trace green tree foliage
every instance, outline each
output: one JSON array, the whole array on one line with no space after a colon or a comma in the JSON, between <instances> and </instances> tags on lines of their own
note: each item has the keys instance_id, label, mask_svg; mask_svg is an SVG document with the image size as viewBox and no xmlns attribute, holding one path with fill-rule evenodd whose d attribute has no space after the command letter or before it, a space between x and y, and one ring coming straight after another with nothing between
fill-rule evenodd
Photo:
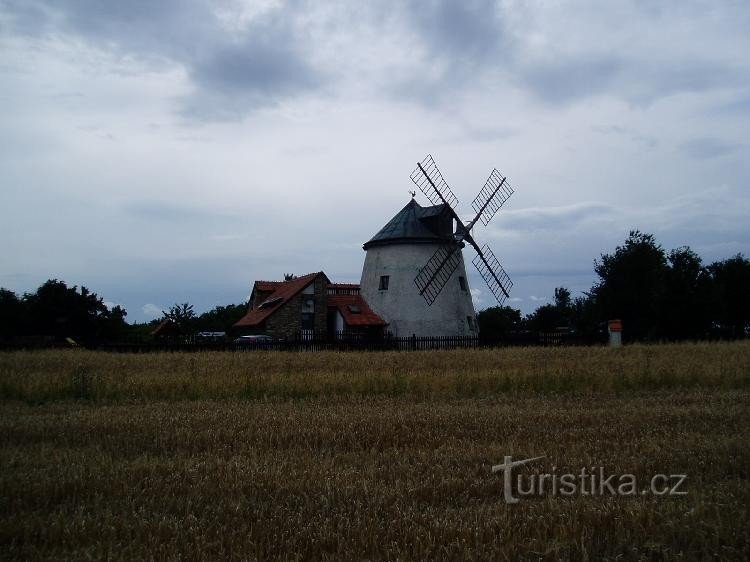
<instances>
[{"instance_id":1,"label":"green tree foliage","mask_svg":"<svg viewBox=\"0 0 750 562\"><path fill-rule=\"evenodd\" d=\"M246 314L248 307L248 303L235 304L224 306L218 306L200 315L195 322L197 331L220 331L229 332L234 324Z\"/></svg>"},{"instance_id":2,"label":"green tree foliage","mask_svg":"<svg viewBox=\"0 0 750 562\"><path fill-rule=\"evenodd\" d=\"M124 319L127 313L121 306L115 306L110 309L103 303L102 299L85 287L67 286L65 282L54 279L47 281L33 293L27 293L20 299L12 292L4 289L0 290L0 317L3 321L2 335L6 336L35 335L81 338L116 338L123 334L127 327Z\"/></svg>"},{"instance_id":3,"label":"green tree foliage","mask_svg":"<svg viewBox=\"0 0 750 562\"><path fill-rule=\"evenodd\" d=\"M525 318L525 326L530 330L537 332L550 332L561 326L560 315L558 310L553 304L546 304L540 306L532 313Z\"/></svg>"},{"instance_id":4,"label":"green tree foliage","mask_svg":"<svg viewBox=\"0 0 750 562\"><path fill-rule=\"evenodd\" d=\"M507 336L511 332L519 330L522 326L521 311L507 306L497 306L482 310L477 315L477 321L481 336L490 339L501 339Z\"/></svg>"},{"instance_id":5,"label":"green tree foliage","mask_svg":"<svg viewBox=\"0 0 750 562\"><path fill-rule=\"evenodd\" d=\"M9 337L27 333L27 320L24 303L14 292L6 289L0 289L0 336L5 337Z\"/></svg>"},{"instance_id":6,"label":"green tree foliage","mask_svg":"<svg viewBox=\"0 0 750 562\"><path fill-rule=\"evenodd\" d=\"M541 332L549 332L557 329L570 327L572 313L573 311L570 291L564 287L557 287L554 291L554 304L545 304L536 309L536 311L528 315L525 320L526 327L532 331Z\"/></svg>"},{"instance_id":7,"label":"green tree foliage","mask_svg":"<svg viewBox=\"0 0 750 562\"><path fill-rule=\"evenodd\" d=\"M664 287L660 305L660 318L657 328L657 335L663 339L698 339L707 335L711 325L711 312L710 308L711 282L709 274L703 266L701 258L687 246L671 250L668 256L668 265L664 279Z\"/></svg>"},{"instance_id":8,"label":"green tree foliage","mask_svg":"<svg viewBox=\"0 0 750 562\"><path fill-rule=\"evenodd\" d=\"M554 291L554 296L555 306L558 310L563 311L569 311L572 303L571 298L571 293L567 288L563 287L557 287Z\"/></svg>"},{"instance_id":9,"label":"green tree foliage","mask_svg":"<svg viewBox=\"0 0 750 562\"><path fill-rule=\"evenodd\" d=\"M712 337L746 337L750 331L750 261L741 254L705 267L699 255L688 247L677 248L667 253L652 235L633 230L622 246L618 246L612 254L604 254L594 264L599 280L589 292L571 301L569 291L562 287L555 289L555 304L543 305L525 318L528 328L535 331L547 331L566 324L579 334L594 337L603 330L608 320L619 318L623 321L624 334L627 340L679 340Z\"/></svg>"},{"instance_id":10,"label":"green tree foliage","mask_svg":"<svg viewBox=\"0 0 750 562\"><path fill-rule=\"evenodd\" d=\"M188 334L195 331L196 317L193 305L186 302L179 304L172 305L167 311L162 311L163 319L168 319L176 324L182 334Z\"/></svg>"},{"instance_id":11,"label":"green tree foliage","mask_svg":"<svg viewBox=\"0 0 750 562\"><path fill-rule=\"evenodd\" d=\"M707 269L710 276L712 289L711 296L711 308L713 312L713 324L720 334L729 337L742 337L747 336L750 329L750 261L740 253L731 258L710 264Z\"/></svg>"},{"instance_id":12,"label":"green tree foliage","mask_svg":"<svg viewBox=\"0 0 750 562\"><path fill-rule=\"evenodd\" d=\"M665 285L668 272L667 256L664 250L655 240L653 235L634 230L622 246L618 246L613 254L603 254L600 260L595 261L595 272L600 278L599 282L591 291L605 320L618 318L623 321L626 336L630 339L638 340L654 338L658 333L658 322L660 318L660 306L665 293Z\"/></svg>"}]
</instances>

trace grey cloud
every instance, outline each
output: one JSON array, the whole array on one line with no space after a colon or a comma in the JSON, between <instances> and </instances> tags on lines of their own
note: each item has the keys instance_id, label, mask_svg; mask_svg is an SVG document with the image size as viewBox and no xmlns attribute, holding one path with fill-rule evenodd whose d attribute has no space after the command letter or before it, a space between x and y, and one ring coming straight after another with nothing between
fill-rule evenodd
<instances>
[{"instance_id":1,"label":"grey cloud","mask_svg":"<svg viewBox=\"0 0 750 562\"><path fill-rule=\"evenodd\" d=\"M492 0L475 0L460 2L448 0L433 0L429 2L414 1L408 4L404 12L404 32L425 49L421 56L415 55L415 63L411 73L406 76L389 76L386 91L397 98L403 98L428 106L455 106L460 94L467 90L467 85L479 82L486 71L492 73L505 63L498 62L511 58L512 39L505 29L497 3ZM397 4L393 9L400 9Z\"/></svg>"},{"instance_id":2,"label":"grey cloud","mask_svg":"<svg viewBox=\"0 0 750 562\"><path fill-rule=\"evenodd\" d=\"M747 218L750 214L750 202L744 193L744 186L735 187L705 188L701 186L665 204L653 207L643 214L650 225L658 225L658 228L650 227L666 245L677 246L686 244L707 246L725 243L743 247L750 245L750 232L747 227Z\"/></svg>"},{"instance_id":3,"label":"grey cloud","mask_svg":"<svg viewBox=\"0 0 750 562\"><path fill-rule=\"evenodd\" d=\"M735 113L746 114L750 113L750 95L746 94L738 97L731 101L715 106L718 111L722 113Z\"/></svg>"},{"instance_id":4,"label":"grey cloud","mask_svg":"<svg viewBox=\"0 0 750 562\"><path fill-rule=\"evenodd\" d=\"M528 25L528 29L509 28L508 21L524 8L480 0L468 4L443 1L415 4L410 14L411 28L428 52L425 65L437 60L443 72L429 74L428 87L420 87L419 80L407 81L396 92L434 103L442 88L452 91L459 87L455 83L468 79L476 81L484 74L509 80L548 104L566 104L600 94L611 95L636 105L647 105L670 95L732 87L744 87L750 84L745 67L709 52L697 57L688 50L665 49L659 52L651 52L647 44L632 43L631 48L624 49L608 37L617 35L619 29L609 30L607 26L621 24L603 15L599 18L566 10L566 18L577 19L579 15L590 20L586 30L593 37L583 49L577 40L570 41L564 21L541 31L553 38L543 50L535 51L523 40L536 31L534 17L522 18L513 25ZM653 14L648 6L632 7L631 18L664 19L665 41L669 41L670 12L658 10ZM701 16L701 7L679 5L681 19L690 22Z\"/></svg>"},{"instance_id":5,"label":"grey cloud","mask_svg":"<svg viewBox=\"0 0 750 562\"><path fill-rule=\"evenodd\" d=\"M632 128L615 125L610 125L608 126L596 126L592 127L592 131L605 135L613 135L625 138L639 145L643 148L648 149L655 148L659 143L658 139L650 135L643 134Z\"/></svg>"},{"instance_id":6,"label":"grey cloud","mask_svg":"<svg viewBox=\"0 0 750 562\"><path fill-rule=\"evenodd\" d=\"M62 32L79 36L104 48L119 48L131 53L152 56L156 54L163 56L185 52L192 41L199 44L204 33L198 33L199 29L214 18L204 2L185 3L175 0L110 2L94 0L64 0L60 2L45 0L6 0L3 11L10 17L11 29L17 33L37 36L56 35Z\"/></svg>"},{"instance_id":7,"label":"grey cloud","mask_svg":"<svg viewBox=\"0 0 750 562\"><path fill-rule=\"evenodd\" d=\"M658 58L654 60L632 60L628 62L628 69L618 87L629 101L638 104L649 104L661 98L680 93L701 92L716 88L736 87L749 83L741 69L734 68L722 61L700 60L681 58Z\"/></svg>"},{"instance_id":8,"label":"grey cloud","mask_svg":"<svg viewBox=\"0 0 750 562\"><path fill-rule=\"evenodd\" d=\"M708 137L702 137L689 140L680 145L680 150L687 156L691 158L706 159L714 158L726 155L736 151L739 145L728 143L716 138Z\"/></svg>"},{"instance_id":9,"label":"grey cloud","mask_svg":"<svg viewBox=\"0 0 750 562\"><path fill-rule=\"evenodd\" d=\"M194 96L186 101L184 113L210 119L233 119L241 116L249 109L277 103L280 99L315 89L322 84L322 79L288 43L277 41L273 36L265 39L250 38L238 44L222 46L193 62L189 75L199 89Z\"/></svg>"},{"instance_id":10,"label":"grey cloud","mask_svg":"<svg viewBox=\"0 0 750 562\"><path fill-rule=\"evenodd\" d=\"M60 31L78 36L104 50L138 56L144 61L170 61L185 68L195 87L194 93L183 101L185 115L207 118L240 118L252 110L316 88L323 82L299 45L304 42L291 23L294 14L283 10L260 16L242 29L226 30L208 2L181 2L176 0L109 2L90 0L69 0L59 3L10 0L0 10L11 17L11 29L17 33L38 36L57 35Z\"/></svg>"},{"instance_id":11,"label":"grey cloud","mask_svg":"<svg viewBox=\"0 0 750 562\"><path fill-rule=\"evenodd\" d=\"M242 220L242 215L203 209L177 203L172 203L160 201L132 201L123 206L124 211L131 216L149 221L172 222L184 222L199 221L203 224L217 222L236 222Z\"/></svg>"},{"instance_id":12,"label":"grey cloud","mask_svg":"<svg viewBox=\"0 0 750 562\"><path fill-rule=\"evenodd\" d=\"M536 64L531 63L522 65L520 69L520 76L522 83L543 100L549 102L567 102L574 99L585 97L602 92L610 86L622 68L622 61L615 57L591 57L572 60L551 60Z\"/></svg>"},{"instance_id":13,"label":"grey cloud","mask_svg":"<svg viewBox=\"0 0 750 562\"><path fill-rule=\"evenodd\" d=\"M541 99L549 103L565 103L601 94L612 95L637 105L647 105L667 96L689 92L700 92L716 88L736 87L747 83L738 70L721 62L666 58L645 60L634 55L579 55L572 59L552 59L539 63L529 62L516 65L515 73L526 87Z\"/></svg>"},{"instance_id":14,"label":"grey cloud","mask_svg":"<svg viewBox=\"0 0 750 562\"><path fill-rule=\"evenodd\" d=\"M193 69L193 74L198 84L216 86L225 91L232 92L247 92L268 95L276 92L283 93L311 85L315 81L308 66L302 63L290 49L267 44L244 43L240 45L221 48L214 52L207 58L196 63Z\"/></svg>"},{"instance_id":15,"label":"grey cloud","mask_svg":"<svg viewBox=\"0 0 750 562\"><path fill-rule=\"evenodd\" d=\"M708 53L699 59L686 52L651 53L637 43L627 51L606 39L613 17L591 18L592 40L583 47L566 36L565 20L540 30L555 39L547 48L536 52L523 39L538 30L531 10L489 0L411 2L405 5L396 2L354 10L339 5L337 10L323 10L312 2L290 2L231 29L217 14L215 5L207 1L182 2L177 0L106 2L94 0L6 0L0 10L10 17L10 30L26 34L76 34L101 48L139 56L146 60L170 61L185 68L196 90L185 102L183 114L206 119L238 119L254 109L321 89L337 80L346 81L346 75L336 75L337 57L348 57L347 52L318 57L345 36L350 40L356 26L373 30L385 25L416 41L423 49L393 56L415 59L392 74L387 63L375 79L386 93L425 105L458 104L459 95L484 78L507 80L548 104L565 104L605 93L642 106L672 94L748 85L746 71ZM667 13L645 13L637 7L629 16L669 21ZM698 8L688 6L681 11L680 18L698 17ZM571 8L566 18L587 17Z\"/></svg>"},{"instance_id":16,"label":"grey cloud","mask_svg":"<svg viewBox=\"0 0 750 562\"><path fill-rule=\"evenodd\" d=\"M459 142L464 141L484 143L485 142L489 143L508 139L518 135L519 133L517 130L507 127L486 125L488 126L477 126L467 125L462 128L460 133L453 136L450 140Z\"/></svg>"},{"instance_id":17,"label":"grey cloud","mask_svg":"<svg viewBox=\"0 0 750 562\"><path fill-rule=\"evenodd\" d=\"M470 64L474 64L492 56L503 43L506 37L496 13L496 2L489 0L477 0L458 2L450 0L434 0L430 2L412 2L409 10L410 20L414 28L428 44L431 51Z\"/></svg>"},{"instance_id":18,"label":"grey cloud","mask_svg":"<svg viewBox=\"0 0 750 562\"><path fill-rule=\"evenodd\" d=\"M582 223L586 221L612 217L617 213L613 207L601 203L591 202L586 202L568 206L538 208L530 208L518 210L503 210L502 215L502 221L498 221L498 229L525 232L538 230L553 231L560 231L573 229Z\"/></svg>"}]
</instances>

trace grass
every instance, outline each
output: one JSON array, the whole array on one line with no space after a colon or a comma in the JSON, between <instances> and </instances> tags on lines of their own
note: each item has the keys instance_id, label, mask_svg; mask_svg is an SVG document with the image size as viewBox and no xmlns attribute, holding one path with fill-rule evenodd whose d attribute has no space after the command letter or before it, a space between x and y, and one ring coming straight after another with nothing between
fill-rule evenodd
<instances>
[{"instance_id":1,"label":"grass","mask_svg":"<svg viewBox=\"0 0 750 562\"><path fill-rule=\"evenodd\" d=\"M487 397L509 393L610 393L692 388L750 389L750 342L604 348L516 348L405 353L393 352L358 353L346 352L298 353L283 352L114 354L79 350L0 353L0 399L23 401L33 405L57 400L82 399L107 402L129 400L281 399L346 397L401 396L425 400Z\"/></svg>"},{"instance_id":2,"label":"grass","mask_svg":"<svg viewBox=\"0 0 750 562\"><path fill-rule=\"evenodd\" d=\"M607 348L515 349L421 353L231 353L127 355L67 351L0 353L0 559L445 559L549 560L698 559L744 560L750 556L750 344L739 343ZM546 454L546 458L521 471L578 471L582 467L605 467L608 474L632 473L643 483L656 473L687 474L686 496L588 496L523 498L516 506L503 502L503 477L490 471L506 454L518 459Z\"/></svg>"}]
</instances>

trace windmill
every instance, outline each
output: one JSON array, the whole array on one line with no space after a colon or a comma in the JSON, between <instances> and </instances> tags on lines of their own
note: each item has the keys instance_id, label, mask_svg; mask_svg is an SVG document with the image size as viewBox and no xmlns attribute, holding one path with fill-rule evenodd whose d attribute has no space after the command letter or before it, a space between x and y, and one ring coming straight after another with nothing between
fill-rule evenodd
<instances>
[{"instance_id":1,"label":"windmill","mask_svg":"<svg viewBox=\"0 0 750 562\"><path fill-rule=\"evenodd\" d=\"M500 304L507 298L512 282L488 246L480 247L470 232L478 221L488 224L513 191L506 179L495 169L473 203L476 216L466 224L456 214L457 199L446 183L430 155L411 174L412 180L430 201L431 206L422 207L414 198L415 192L410 190L411 200L363 246L366 255L361 278L361 293L372 309L388 323L388 331L397 336L462 336L477 335L478 328L462 252L467 243L478 252L474 264Z\"/></svg>"},{"instance_id":2,"label":"windmill","mask_svg":"<svg viewBox=\"0 0 750 562\"><path fill-rule=\"evenodd\" d=\"M461 252L465 242L469 243L477 252L472 262L500 305L507 299L513 283L490 248L486 244L480 248L471 233L474 226L480 220L486 227L514 191L504 176L495 168L472 203L472 207L476 215L469 223L464 224L455 210L458 200L449 187L436 165L431 155L428 155L411 174L411 179L433 205L444 205L456 223L456 227L453 240L438 247L432 256L422 268L414 280L420 294L431 307L461 261Z\"/></svg>"}]
</instances>

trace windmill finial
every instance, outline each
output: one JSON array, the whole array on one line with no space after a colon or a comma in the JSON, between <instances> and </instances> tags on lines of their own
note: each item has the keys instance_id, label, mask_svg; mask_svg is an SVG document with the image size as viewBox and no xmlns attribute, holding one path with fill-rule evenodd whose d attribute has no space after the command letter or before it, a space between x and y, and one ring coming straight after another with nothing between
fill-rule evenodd
<instances>
[{"instance_id":1,"label":"windmill finial","mask_svg":"<svg viewBox=\"0 0 750 562\"><path fill-rule=\"evenodd\" d=\"M414 199L416 195L416 191L408 191L408 192L411 196L412 199Z\"/></svg>"}]
</instances>

